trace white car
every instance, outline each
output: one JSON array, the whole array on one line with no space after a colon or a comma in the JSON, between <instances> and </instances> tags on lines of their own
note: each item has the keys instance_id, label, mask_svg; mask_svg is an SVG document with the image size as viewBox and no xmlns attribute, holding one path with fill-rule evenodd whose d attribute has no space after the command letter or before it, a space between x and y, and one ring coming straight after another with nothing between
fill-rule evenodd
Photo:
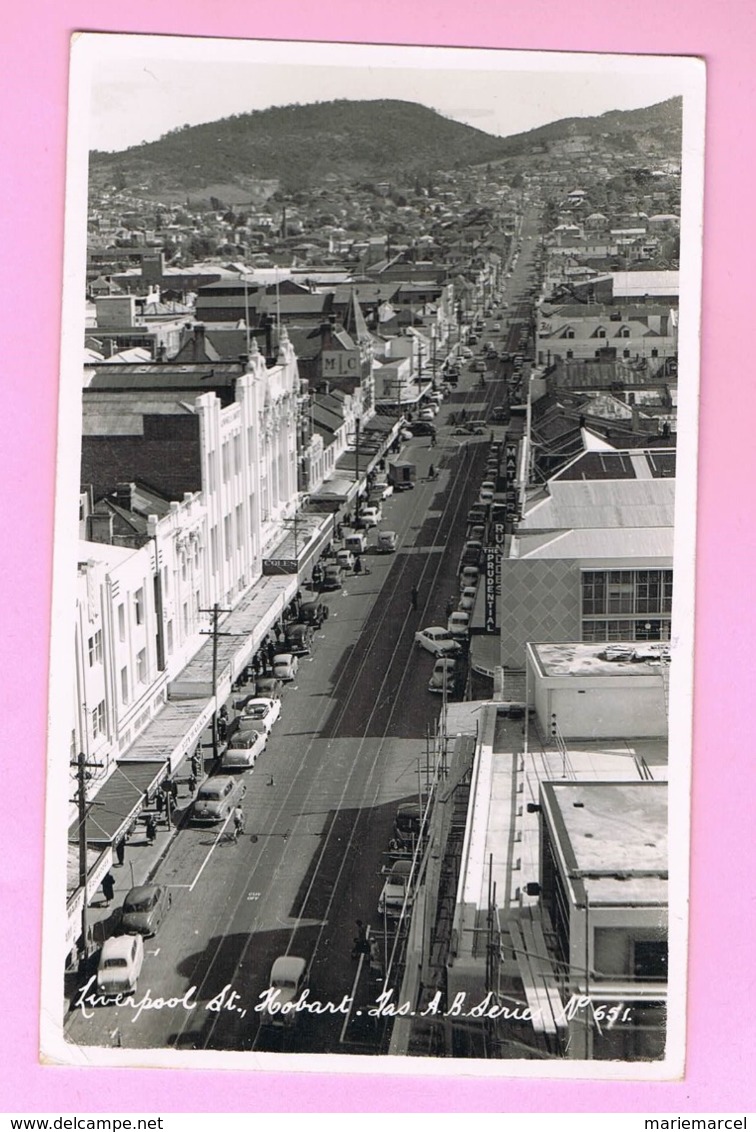
<instances>
[{"instance_id":1,"label":"white car","mask_svg":"<svg viewBox=\"0 0 756 1132\"><path fill-rule=\"evenodd\" d=\"M461 593L458 605L458 609L463 612L469 613L473 608L475 603L477 591L477 587L473 586L466 586Z\"/></svg>"},{"instance_id":2,"label":"white car","mask_svg":"<svg viewBox=\"0 0 756 1132\"><path fill-rule=\"evenodd\" d=\"M360 514L360 520L363 525L368 528L378 526L381 519L381 513L379 508L372 506L362 507Z\"/></svg>"},{"instance_id":3,"label":"white car","mask_svg":"<svg viewBox=\"0 0 756 1132\"><path fill-rule=\"evenodd\" d=\"M451 693L455 687L457 675L456 661L452 658L448 657L442 657L436 660L432 674L428 686L429 691L436 693Z\"/></svg>"},{"instance_id":4,"label":"white car","mask_svg":"<svg viewBox=\"0 0 756 1132\"><path fill-rule=\"evenodd\" d=\"M270 976L270 985L266 993L260 1022L262 1026L282 1027L287 1028L295 1026L299 1016L296 1006L307 986L308 980L307 964L304 958L288 955L277 957L273 964Z\"/></svg>"},{"instance_id":5,"label":"white car","mask_svg":"<svg viewBox=\"0 0 756 1132\"><path fill-rule=\"evenodd\" d=\"M247 701L240 719L240 727L244 728L250 722L256 730L263 729L268 735L281 713L281 700L266 698L255 698Z\"/></svg>"},{"instance_id":6,"label":"white car","mask_svg":"<svg viewBox=\"0 0 756 1132\"><path fill-rule=\"evenodd\" d=\"M431 626L415 633L415 641L417 646L425 649L437 657L441 657L457 653L460 649L460 643L453 636L449 630L439 626Z\"/></svg>"},{"instance_id":7,"label":"white car","mask_svg":"<svg viewBox=\"0 0 756 1132\"><path fill-rule=\"evenodd\" d=\"M336 561L344 570L351 571L354 567L354 556L350 550L346 549L339 549L336 554Z\"/></svg>"},{"instance_id":8,"label":"white car","mask_svg":"<svg viewBox=\"0 0 756 1132\"><path fill-rule=\"evenodd\" d=\"M111 996L134 993L143 964L144 948L142 936L137 934L126 934L108 938L103 945L100 956L97 973L97 989L101 994Z\"/></svg>"},{"instance_id":9,"label":"white car","mask_svg":"<svg viewBox=\"0 0 756 1132\"><path fill-rule=\"evenodd\" d=\"M454 638L463 639L467 637L469 629L469 613L462 611L455 611L450 614L447 628Z\"/></svg>"},{"instance_id":10,"label":"white car","mask_svg":"<svg viewBox=\"0 0 756 1132\"><path fill-rule=\"evenodd\" d=\"M492 488L484 487L482 486L479 492L479 501L487 504L492 502L494 497L494 492Z\"/></svg>"},{"instance_id":11,"label":"white car","mask_svg":"<svg viewBox=\"0 0 756 1132\"><path fill-rule=\"evenodd\" d=\"M281 653L274 656L273 661L273 674L276 678L286 682L294 680L298 671L298 658L294 655L290 653Z\"/></svg>"},{"instance_id":12,"label":"white car","mask_svg":"<svg viewBox=\"0 0 756 1132\"><path fill-rule=\"evenodd\" d=\"M252 769L259 755L265 748L267 741L267 733L262 730L237 730L228 741L228 745L223 755L222 763L223 769Z\"/></svg>"},{"instance_id":13,"label":"white car","mask_svg":"<svg viewBox=\"0 0 756 1132\"><path fill-rule=\"evenodd\" d=\"M473 351L470 347L465 346L461 348L460 352L460 356L464 358L471 358L474 356Z\"/></svg>"},{"instance_id":14,"label":"white car","mask_svg":"<svg viewBox=\"0 0 756 1132\"><path fill-rule=\"evenodd\" d=\"M421 409L418 415L418 420L423 421L433 421L436 414L434 410L429 407L427 408Z\"/></svg>"}]
</instances>

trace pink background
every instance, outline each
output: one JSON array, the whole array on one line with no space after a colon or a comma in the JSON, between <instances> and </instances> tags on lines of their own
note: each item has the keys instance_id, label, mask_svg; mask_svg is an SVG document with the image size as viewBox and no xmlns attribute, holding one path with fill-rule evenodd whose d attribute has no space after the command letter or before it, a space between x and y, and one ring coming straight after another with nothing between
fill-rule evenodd
<instances>
[{"instance_id":1,"label":"pink background","mask_svg":"<svg viewBox=\"0 0 756 1132\"><path fill-rule=\"evenodd\" d=\"M750 332L756 165L753 148L755 8L752 0L635 0L631 3L464 0L329 0L328 5L296 0L228 0L216 6L205 0L134 0L105 4L73 0L34 1L3 6L2 124L5 191L0 216L4 270L3 402L7 410L0 458L6 523L0 567L4 607L3 675L5 797L0 825L3 1019L0 1029L0 1112L301 1111L729 1111L756 1109L754 999L753 775L754 739L749 711L754 683L754 506L749 502L754 470L754 377L741 343ZM698 554L698 594L688 1068L684 1082L665 1084L418 1078L385 1078L46 1068L37 1064L45 738L57 387L62 269L68 40L74 29L128 32L698 55L708 63L708 91Z\"/></svg>"}]
</instances>

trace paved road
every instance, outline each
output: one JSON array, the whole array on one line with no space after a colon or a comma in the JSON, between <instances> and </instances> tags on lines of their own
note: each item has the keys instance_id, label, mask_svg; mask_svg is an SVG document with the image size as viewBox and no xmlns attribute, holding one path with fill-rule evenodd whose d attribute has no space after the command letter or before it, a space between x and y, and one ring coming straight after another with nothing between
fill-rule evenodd
<instances>
[{"instance_id":1,"label":"paved road","mask_svg":"<svg viewBox=\"0 0 756 1132\"><path fill-rule=\"evenodd\" d=\"M465 517L482 479L488 437L457 438L443 421L463 405L469 417L482 416L500 397L495 380L476 386L477 376L467 373L439 416L439 442L432 450L424 437L408 443L405 456L418 464L417 489L393 497L384 503L384 525L398 530L400 547L396 555L364 555L370 573L346 579L343 591L325 596L332 614L317 635L314 655L301 664L295 683L285 690L282 715L254 772L247 772L247 835L236 845L224 831L184 827L176 838L155 879L171 887L173 906L156 939L149 941L135 1005L76 1008L68 1020L67 1039L85 1045L227 1049L280 1048L259 1027L255 1007L268 984L270 966L278 954L302 955L310 963L311 998L338 1006L351 992L357 965L350 957L355 918L380 928L376 910L382 882L380 873L398 802L416 796L425 768L428 734L437 724L440 702L426 689L433 658L414 647L414 631L428 624L445 624L445 603L458 592L456 568L465 533ZM354 1023L347 1030L348 1045L340 1045L344 1014L305 1017L296 1035L296 1050L365 1052L352 1038L380 1046L381 1031ZM432 461L441 474L435 483L422 480ZM413 611L409 594L414 583L419 590L419 609Z\"/></svg>"}]
</instances>

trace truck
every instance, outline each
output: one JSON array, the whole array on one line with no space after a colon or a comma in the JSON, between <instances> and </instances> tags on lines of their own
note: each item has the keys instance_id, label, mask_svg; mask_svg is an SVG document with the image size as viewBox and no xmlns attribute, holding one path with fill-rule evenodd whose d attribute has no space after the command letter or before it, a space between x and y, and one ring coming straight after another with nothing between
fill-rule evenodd
<instances>
[{"instance_id":1,"label":"truck","mask_svg":"<svg viewBox=\"0 0 756 1132\"><path fill-rule=\"evenodd\" d=\"M387 465L387 476L395 491L401 491L413 489L415 485L416 473L416 468L414 464L404 461L390 461Z\"/></svg>"}]
</instances>

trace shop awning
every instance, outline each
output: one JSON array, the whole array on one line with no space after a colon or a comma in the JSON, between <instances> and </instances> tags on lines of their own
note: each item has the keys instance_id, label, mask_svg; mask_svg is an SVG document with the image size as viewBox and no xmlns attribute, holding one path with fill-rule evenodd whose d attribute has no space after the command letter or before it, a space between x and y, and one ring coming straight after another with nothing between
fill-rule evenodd
<instances>
[{"instance_id":1,"label":"shop awning","mask_svg":"<svg viewBox=\"0 0 756 1132\"><path fill-rule=\"evenodd\" d=\"M86 820L86 844L97 845L113 844L124 834L142 805L145 795L151 792L167 771L167 762L159 761L120 763L98 792L93 802L89 805ZM68 842L79 842L79 823L76 819L69 828Z\"/></svg>"}]
</instances>

